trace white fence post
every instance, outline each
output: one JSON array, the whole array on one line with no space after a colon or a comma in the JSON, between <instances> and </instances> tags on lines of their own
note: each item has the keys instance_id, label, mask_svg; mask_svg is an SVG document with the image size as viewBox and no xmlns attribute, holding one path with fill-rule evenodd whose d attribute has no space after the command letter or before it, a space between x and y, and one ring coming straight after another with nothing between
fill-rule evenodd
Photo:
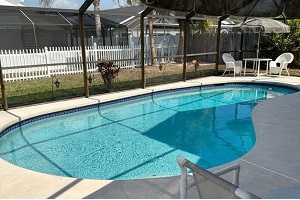
<instances>
[{"instance_id":1,"label":"white fence post","mask_svg":"<svg viewBox=\"0 0 300 200\"><path fill-rule=\"evenodd\" d=\"M165 63L165 59L164 55L165 57L164 52L164 44L162 40L161 42L161 46L160 44L161 48L161 55L162 59L161 57L161 63Z\"/></svg>"},{"instance_id":2,"label":"white fence post","mask_svg":"<svg viewBox=\"0 0 300 200\"><path fill-rule=\"evenodd\" d=\"M134 61L135 57L135 51L134 46L135 46L133 42L131 42L130 45L130 50L131 60L132 58L131 63L131 67L134 68L135 66L135 59Z\"/></svg>"},{"instance_id":3,"label":"white fence post","mask_svg":"<svg viewBox=\"0 0 300 200\"><path fill-rule=\"evenodd\" d=\"M44 49L45 65L46 63L47 69L47 76L50 77L51 77L50 66L47 65L48 63L48 58L49 60L48 56L49 57L48 53L48 49L46 46Z\"/></svg>"},{"instance_id":4,"label":"white fence post","mask_svg":"<svg viewBox=\"0 0 300 200\"><path fill-rule=\"evenodd\" d=\"M95 42L93 48L94 46L94 61L98 62L96 61L98 61L97 50L97 45Z\"/></svg>"},{"instance_id":5,"label":"white fence post","mask_svg":"<svg viewBox=\"0 0 300 200\"><path fill-rule=\"evenodd\" d=\"M95 71L95 70L97 66L98 56L97 51L98 53L97 44L98 43L93 43L93 50L94 54L93 57L94 59L92 60L96 62L95 63L90 65L93 66L91 70L90 68L90 71Z\"/></svg>"}]
</instances>

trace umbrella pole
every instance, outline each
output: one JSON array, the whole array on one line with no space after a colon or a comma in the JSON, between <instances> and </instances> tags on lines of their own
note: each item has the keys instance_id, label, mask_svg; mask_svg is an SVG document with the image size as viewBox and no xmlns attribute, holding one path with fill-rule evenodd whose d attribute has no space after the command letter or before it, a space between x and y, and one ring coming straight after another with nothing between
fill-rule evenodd
<instances>
[{"instance_id":1,"label":"umbrella pole","mask_svg":"<svg viewBox=\"0 0 300 200\"><path fill-rule=\"evenodd\" d=\"M285 31L283 29L282 33L282 37L281 40L282 38L281 45L281 53L283 53L284 49L284 43L285 33L284 35ZM283 14L284 18L284 24L286 24L286 19L284 15Z\"/></svg>"}]
</instances>

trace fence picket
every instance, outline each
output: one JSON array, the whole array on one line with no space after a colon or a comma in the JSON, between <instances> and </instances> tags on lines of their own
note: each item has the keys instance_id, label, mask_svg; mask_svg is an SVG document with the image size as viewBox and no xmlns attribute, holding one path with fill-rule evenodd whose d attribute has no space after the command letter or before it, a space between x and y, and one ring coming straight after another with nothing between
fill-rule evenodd
<instances>
[{"instance_id":1,"label":"fence picket","mask_svg":"<svg viewBox=\"0 0 300 200\"><path fill-rule=\"evenodd\" d=\"M11 81L24 80L48 77L60 75L75 74L82 73L83 71L81 52L81 47L46 47L41 49L9 50L0 50L0 57L5 81ZM99 46L95 43L90 47L86 47L88 72L97 71L97 61L107 59L114 61L118 65L122 68L133 68L140 65L140 44L136 44L132 43L124 46ZM159 62L164 62L172 60L175 56L177 47L173 45L169 46L160 44L156 46L158 56L162 56L164 58L159 58ZM146 57L150 57L150 51L146 50ZM15 67L18 66L18 69L7 69L7 67ZM32 65L37 65L39 66L34 66L27 68Z\"/></svg>"}]
</instances>

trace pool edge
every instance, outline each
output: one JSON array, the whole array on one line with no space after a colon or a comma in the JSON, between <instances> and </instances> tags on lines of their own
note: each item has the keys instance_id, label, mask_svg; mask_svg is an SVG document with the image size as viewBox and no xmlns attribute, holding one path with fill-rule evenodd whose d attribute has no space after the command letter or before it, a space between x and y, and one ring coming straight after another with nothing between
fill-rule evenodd
<instances>
[{"instance_id":1,"label":"pool edge","mask_svg":"<svg viewBox=\"0 0 300 200\"><path fill-rule=\"evenodd\" d=\"M66 177L59 177L52 175L45 174L21 168L10 164L8 165L0 158L0 168L1 182L10 186L1 186L1 190L6 192L0 193L0 197L5 198L49 198L50 194L55 194L66 187L71 187L71 184L78 179L74 179ZM185 82L171 84L167 84L167 87L171 88L175 87L189 87L201 84L227 83L235 81L244 82L259 82L276 84L280 84L281 81L286 81L285 84L299 88L300 83L300 79L296 81L296 76L290 83L284 78L273 78L265 80L258 80L254 77L250 79L249 77L205 77L207 78L196 79ZM48 114L52 109L39 110L35 112L29 109L38 109L41 107L46 105L61 104L61 101L59 102L45 104L33 105L26 108L16 108L12 109L7 112L1 110L0 115L1 119L6 119L5 122L0 122L0 130L2 131L10 124L19 120L27 119L31 117L35 114ZM93 192L87 187L94 188L96 183L98 185L95 190L98 190L107 186L107 181L99 180L89 180L85 179L82 183L84 182L85 187L81 187L78 191L78 184L72 185L73 191L69 190L58 196L61 198L82 198ZM84 105L90 105L98 101L100 96L104 102L109 100L108 95L94 96L87 98L78 98L85 101L73 104L69 104L68 102L77 100L64 101L62 102L67 102L67 108L74 106L76 107ZM150 87L146 89L142 89L134 90L139 94L147 92L152 93L152 88L156 90L161 87L157 86L154 87ZM129 91L125 91L112 96L116 97L117 96L127 96L133 94L130 90L128 95L124 94ZM52 112L65 109L65 108L58 108L58 106L53 106ZM136 196L126 196L119 194L124 198L133 198ZM57 181L64 183L55 188ZM45 182L33 183L40 180L46 180ZM23 176L29 172L30 176ZM164 87L161 90L169 89ZM28 114L26 112L29 108ZM116 190L111 192L117 192ZM141 199L143 196L141 193Z\"/></svg>"}]
</instances>

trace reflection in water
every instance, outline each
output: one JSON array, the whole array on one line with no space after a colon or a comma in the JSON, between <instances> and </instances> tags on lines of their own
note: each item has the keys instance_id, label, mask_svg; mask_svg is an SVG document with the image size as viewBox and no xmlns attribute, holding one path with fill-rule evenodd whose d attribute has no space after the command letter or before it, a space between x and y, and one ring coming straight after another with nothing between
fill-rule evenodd
<instances>
[{"instance_id":1,"label":"reflection in water","mask_svg":"<svg viewBox=\"0 0 300 200\"><path fill-rule=\"evenodd\" d=\"M255 143L255 138L251 117L251 111L254 105L253 101L248 103L234 104L217 107L194 110L182 111L177 113L144 134L148 137L167 144L173 148L181 150L202 157L196 162L200 165L207 168L213 167L231 161L240 157L249 151Z\"/></svg>"}]
</instances>

